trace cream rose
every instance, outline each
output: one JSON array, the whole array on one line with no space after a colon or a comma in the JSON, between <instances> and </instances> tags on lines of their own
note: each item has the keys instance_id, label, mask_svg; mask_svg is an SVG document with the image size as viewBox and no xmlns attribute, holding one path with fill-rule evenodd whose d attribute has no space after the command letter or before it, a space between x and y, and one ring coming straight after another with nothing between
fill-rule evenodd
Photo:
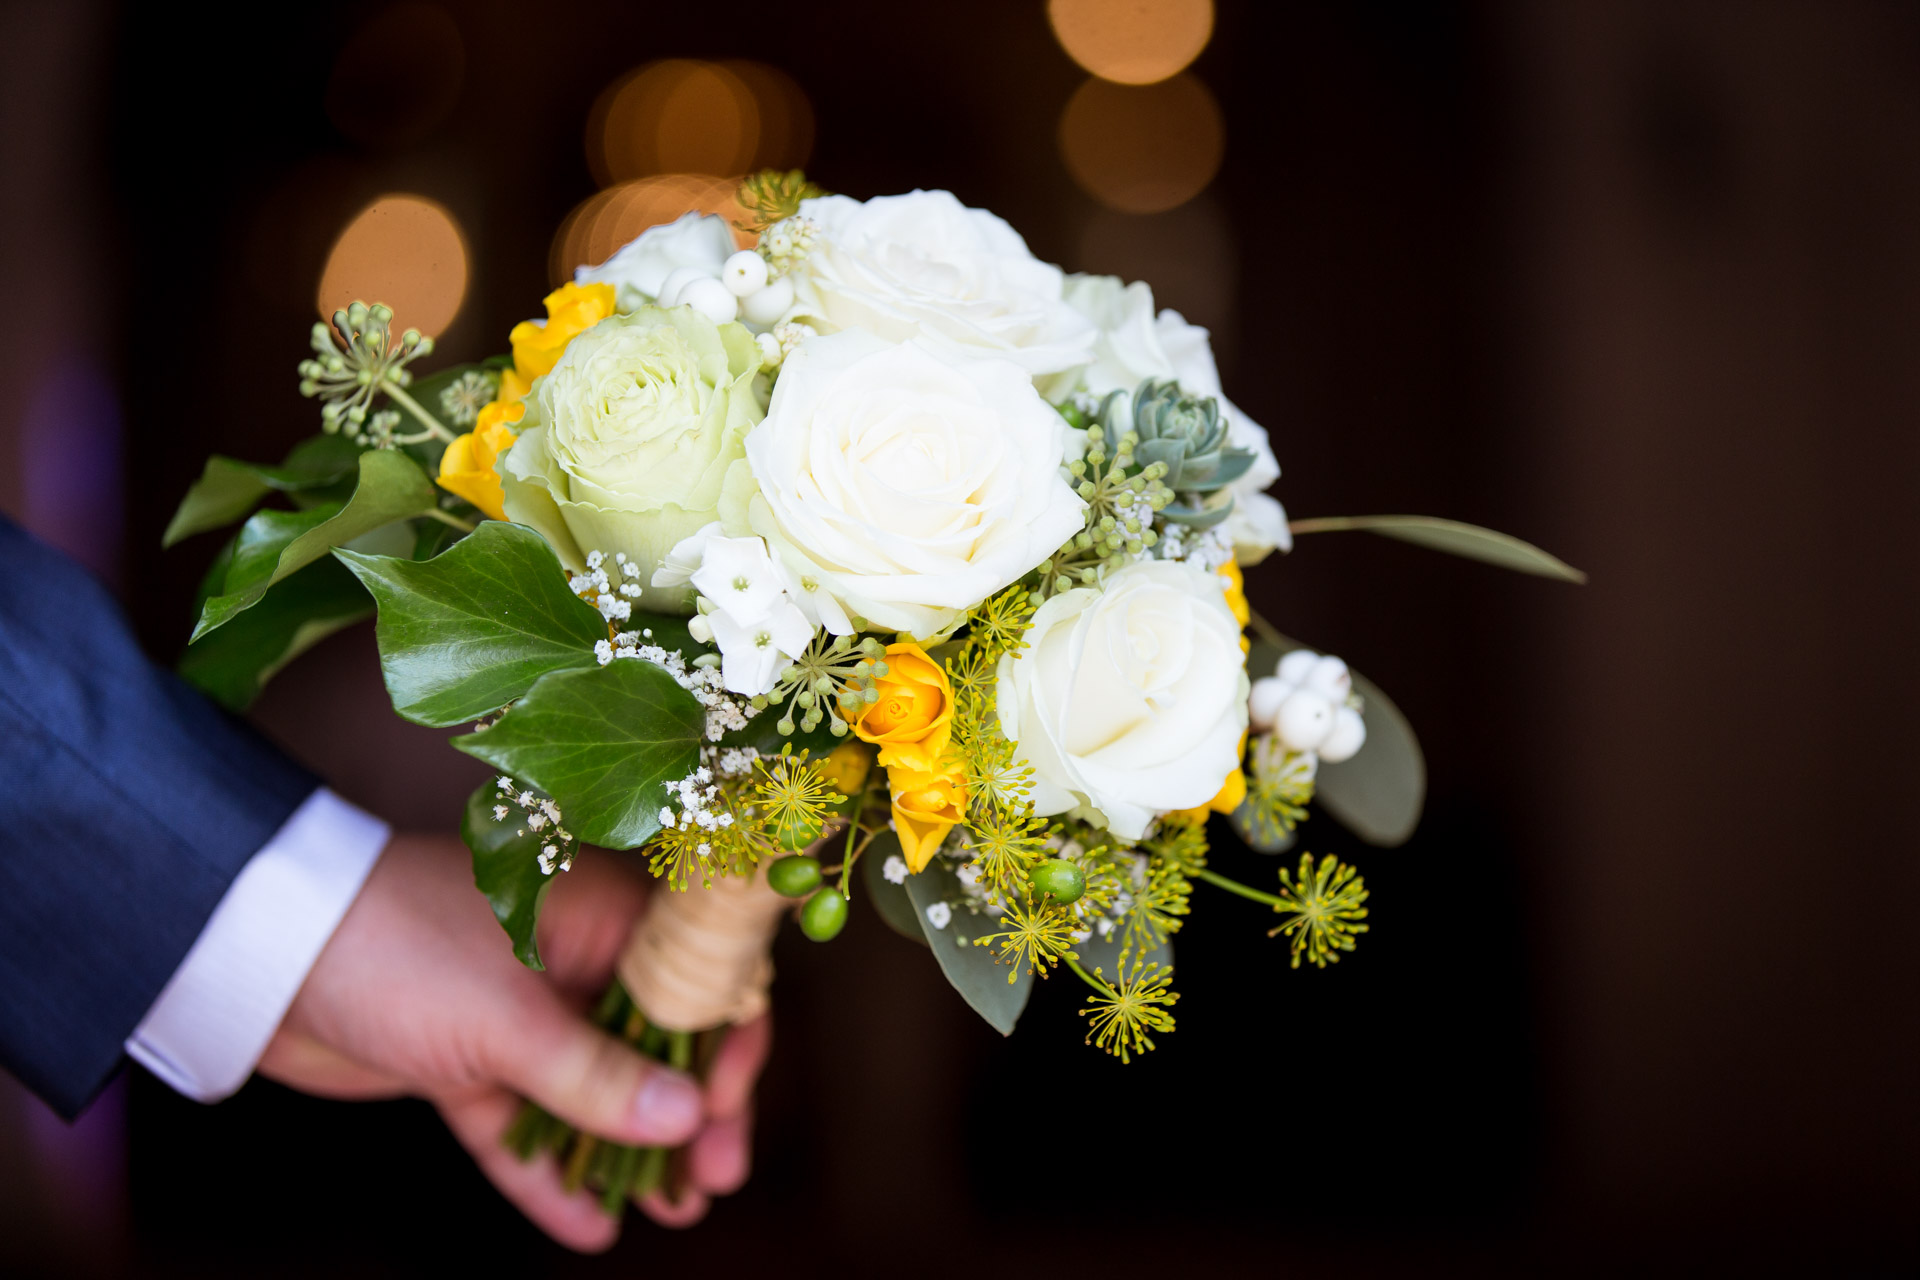
<instances>
[{"instance_id":1,"label":"cream rose","mask_svg":"<svg viewBox=\"0 0 1920 1280\"><path fill-rule=\"evenodd\" d=\"M668 276L685 267L716 278L736 248L732 233L725 219L690 211L672 223L651 227L599 265L578 267L575 272L576 284L606 283L615 286L618 309L629 312L656 301Z\"/></svg>"},{"instance_id":2,"label":"cream rose","mask_svg":"<svg viewBox=\"0 0 1920 1280\"><path fill-rule=\"evenodd\" d=\"M814 223L819 243L792 276L797 300L791 314L823 333L856 327L895 342L918 337L1012 360L1032 375L1057 373L1084 363L1091 355L1094 327L1064 301L1062 270L1034 258L1017 232L995 214L966 207L948 191L918 191L861 202L840 195L802 201L801 216Z\"/></svg>"},{"instance_id":3,"label":"cream rose","mask_svg":"<svg viewBox=\"0 0 1920 1280\"><path fill-rule=\"evenodd\" d=\"M1112 276L1076 275L1068 278L1064 298L1100 330L1092 360L1083 370L1053 380L1045 389L1057 400L1076 387L1100 396L1115 390L1132 391L1144 379L1175 379L1187 393L1216 398L1229 425L1231 443L1255 454L1254 466L1228 487L1235 497L1235 510L1223 526L1234 545L1238 562L1254 565L1275 549L1291 550L1292 541L1282 504L1264 492L1281 474L1266 431L1224 396L1206 329L1189 323L1175 310L1155 311L1151 289L1144 281L1126 285Z\"/></svg>"},{"instance_id":4,"label":"cream rose","mask_svg":"<svg viewBox=\"0 0 1920 1280\"><path fill-rule=\"evenodd\" d=\"M1146 560L1111 573L1102 586L1068 591L1045 602L1034 614L1024 654L1001 660L995 699L1003 731L1034 770L1035 812L1045 815L1080 809L1126 840L1139 838L1155 814L1207 804L1239 762L1239 745L1248 723L1248 690L1238 624L1225 601L1218 577L1191 563Z\"/></svg>"},{"instance_id":5,"label":"cream rose","mask_svg":"<svg viewBox=\"0 0 1920 1280\"><path fill-rule=\"evenodd\" d=\"M763 536L786 571L794 597L809 619L845 635L856 616L873 628L925 639L949 629L974 605L1031 571L1081 528L1085 505L1061 475L1067 427L1015 363L967 356L948 348L889 343L863 331L853 330L807 340L785 361L765 421L746 438L746 461L733 467L722 514L730 533Z\"/></svg>"},{"instance_id":6,"label":"cream rose","mask_svg":"<svg viewBox=\"0 0 1920 1280\"><path fill-rule=\"evenodd\" d=\"M763 415L754 382L762 360L752 337L740 324L715 325L687 307L646 309L602 321L572 340L553 370L533 383L517 442L495 465L503 481L506 516L541 531L570 569L582 569L586 551L624 552L646 571L661 564L673 546L715 519L727 469L743 456L745 436ZM682 612L690 606L690 593L683 587L650 596L647 608Z\"/></svg>"}]
</instances>

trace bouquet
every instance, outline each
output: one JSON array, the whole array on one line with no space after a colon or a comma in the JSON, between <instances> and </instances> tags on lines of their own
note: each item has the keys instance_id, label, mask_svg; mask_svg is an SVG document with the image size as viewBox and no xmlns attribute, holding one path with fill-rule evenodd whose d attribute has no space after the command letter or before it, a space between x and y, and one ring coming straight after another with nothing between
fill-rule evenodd
<instances>
[{"instance_id":1,"label":"bouquet","mask_svg":"<svg viewBox=\"0 0 1920 1280\"><path fill-rule=\"evenodd\" d=\"M1148 285L1068 273L1034 258L1010 225L939 190L858 201L772 171L742 184L739 225L696 212L652 229L545 298L546 315L513 328L509 353L420 375L434 344L379 304L355 304L314 326L299 389L319 401L321 430L275 467L213 457L166 532L168 542L245 519L207 574L183 673L229 707L243 707L278 668L328 633L374 611L384 678L398 714L420 725L472 727L452 742L497 772L468 802L463 828L476 878L521 962L540 967L534 929L544 893L586 844L637 851L661 886L595 1016L648 1054L688 1067L703 1035L765 1007L771 938L785 916L825 943L860 902L927 951L969 1006L1010 1034L1036 980L1063 973L1086 987L1086 1041L1127 1062L1174 1029L1173 945L1203 884L1269 905L1293 966L1334 963L1368 930L1365 882L1348 863L1304 852L1256 888L1209 866L1209 816L1217 814L1257 851L1285 853L1312 800L1376 846L1407 839L1425 790L1419 746L1392 703L1342 662L1289 639L1249 611L1241 573L1311 531L1366 530L1549 577L1580 576L1538 548L1472 525L1409 515L1290 521L1267 489L1280 475L1266 432L1222 394L1205 330L1155 306ZM611 1210L661 1182L668 1153L602 1145L529 1107L508 1137L523 1154L552 1147Z\"/></svg>"}]
</instances>

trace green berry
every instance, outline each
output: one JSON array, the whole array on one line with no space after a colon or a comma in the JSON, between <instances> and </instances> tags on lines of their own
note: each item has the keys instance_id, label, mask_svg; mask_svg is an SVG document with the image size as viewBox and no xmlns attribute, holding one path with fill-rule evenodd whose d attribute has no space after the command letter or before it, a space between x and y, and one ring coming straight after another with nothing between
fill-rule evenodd
<instances>
[{"instance_id":1,"label":"green berry","mask_svg":"<svg viewBox=\"0 0 1920 1280\"><path fill-rule=\"evenodd\" d=\"M801 929L808 938L817 942L828 942L843 929L848 915L848 900L837 889L827 887L821 889L803 905L800 914Z\"/></svg>"},{"instance_id":2,"label":"green berry","mask_svg":"<svg viewBox=\"0 0 1920 1280\"><path fill-rule=\"evenodd\" d=\"M1086 886L1084 873L1072 863L1058 859L1049 859L1036 864L1029 872L1030 881L1036 890L1064 904L1076 901L1083 895Z\"/></svg>"},{"instance_id":3,"label":"green berry","mask_svg":"<svg viewBox=\"0 0 1920 1280\"><path fill-rule=\"evenodd\" d=\"M794 898L804 897L822 883L821 863L814 857L802 855L794 855L777 859L769 864L767 878L769 886L783 896Z\"/></svg>"}]
</instances>

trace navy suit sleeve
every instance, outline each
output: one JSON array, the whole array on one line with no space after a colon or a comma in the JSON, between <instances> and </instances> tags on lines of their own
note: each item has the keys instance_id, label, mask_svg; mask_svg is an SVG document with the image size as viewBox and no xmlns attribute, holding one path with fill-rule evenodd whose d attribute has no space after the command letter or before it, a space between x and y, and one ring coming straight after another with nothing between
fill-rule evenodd
<instances>
[{"instance_id":1,"label":"navy suit sleeve","mask_svg":"<svg viewBox=\"0 0 1920 1280\"><path fill-rule=\"evenodd\" d=\"M143 656L113 600L86 571L0 518L0 1062L64 1116L75 1116L116 1071L127 1039L177 968L234 878L316 786L315 780L263 739Z\"/></svg>"}]
</instances>

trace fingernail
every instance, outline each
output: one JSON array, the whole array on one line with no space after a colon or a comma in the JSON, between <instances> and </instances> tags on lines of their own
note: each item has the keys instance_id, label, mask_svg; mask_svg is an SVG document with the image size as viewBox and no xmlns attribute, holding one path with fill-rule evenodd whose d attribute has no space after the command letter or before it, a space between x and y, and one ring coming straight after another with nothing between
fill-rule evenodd
<instances>
[{"instance_id":1,"label":"fingernail","mask_svg":"<svg viewBox=\"0 0 1920 1280\"><path fill-rule=\"evenodd\" d=\"M667 1070L654 1070L646 1079L634 1099L635 1140L667 1145L680 1143L692 1135L699 1125L702 1115L702 1101L698 1087L686 1076Z\"/></svg>"}]
</instances>

